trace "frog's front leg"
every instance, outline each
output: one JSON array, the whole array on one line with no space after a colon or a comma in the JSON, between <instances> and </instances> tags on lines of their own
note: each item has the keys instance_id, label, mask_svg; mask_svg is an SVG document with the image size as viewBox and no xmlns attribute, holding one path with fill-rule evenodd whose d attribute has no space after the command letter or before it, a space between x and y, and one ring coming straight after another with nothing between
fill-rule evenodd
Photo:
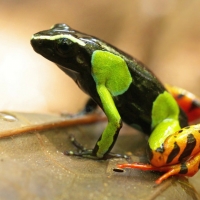
<instances>
[{"instance_id":1,"label":"frog's front leg","mask_svg":"<svg viewBox=\"0 0 200 200\"><path fill-rule=\"evenodd\" d=\"M76 153L70 151L69 155L74 155L88 157L96 159L103 159L111 157L127 157L125 156L121 156L118 154L114 154L110 152L116 141L120 130L122 126L122 121L119 113L115 105L113 98L118 95L120 95L127 91L132 81L132 78L127 66L126 62L121 57L109 52L105 51L96 50L92 55L92 59L91 63L92 65L91 74L94 80L96 85L96 89L100 99L102 107L108 119L108 123L105 129L96 144L93 150L89 150L83 149Z\"/></svg>"},{"instance_id":2,"label":"frog's front leg","mask_svg":"<svg viewBox=\"0 0 200 200\"><path fill-rule=\"evenodd\" d=\"M81 111L76 114L76 116L80 116L81 115L82 116L83 115L92 113L96 111L98 107L98 105L93 99L89 98L84 107Z\"/></svg>"},{"instance_id":3,"label":"frog's front leg","mask_svg":"<svg viewBox=\"0 0 200 200\"><path fill-rule=\"evenodd\" d=\"M112 97L110 93L106 87L104 86L106 85L98 85L97 88L98 94L100 95L101 103L102 101L104 111L108 119L108 122L107 126L103 132L101 136L97 142L94 149L93 148L93 153L96 157L101 158L105 157L110 152L116 141L120 130L122 126L122 121L114 102Z\"/></svg>"},{"instance_id":4,"label":"frog's front leg","mask_svg":"<svg viewBox=\"0 0 200 200\"><path fill-rule=\"evenodd\" d=\"M122 156L118 154L116 154L110 153L111 150L116 141L119 132L122 126L122 121L120 116L118 112L112 97L105 85L101 84L102 85L97 85L97 91L100 97L103 107L105 113L108 119L108 123L105 129L100 137L97 142L93 150L86 149L75 140L72 138L74 145L80 150L77 152L69 151L64 154L69 155L73 155L78 156L87 157L95 159L104 159L112 157L125 157L126 159L126 156Z\"/></svg>"},{"instance_id":5,"label":"frog's front leg","mask_svg":"<svg viewBox=\"0 0 200 200\"><path fill-rule=\"evenodd\" d=\"M86 103L84 107L82 108L83 109L74 114L62 113L61 115L65 117L75 118L87 115L87 114L96 113L94 112L98 109L98 105L93 99L89 98Z\"/></svg>"}]
</instances>

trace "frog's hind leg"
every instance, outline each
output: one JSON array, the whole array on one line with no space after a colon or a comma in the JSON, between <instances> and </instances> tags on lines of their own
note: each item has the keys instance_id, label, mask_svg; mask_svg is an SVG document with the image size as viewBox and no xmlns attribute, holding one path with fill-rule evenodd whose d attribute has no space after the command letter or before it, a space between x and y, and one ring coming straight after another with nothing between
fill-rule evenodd
<instances>
[{"instance_id":1,"label":"frog's hind leg","mask_svg":"<svg viewBox=\"0 0 200 200\"><path fill-rule=\"evenodd\" d=\"M164 174L158 179L156 181L157 184L161 183L164 180L171 176L175 175L184 176L188 176L190 177L194 175L198 172L200 164L200 153L199 153L192 157L188 160L182 163L170 166L162 167L161 168L159 171L168 171Z\"/></svg>"},{"instance_id":2,"label":"frog's hind leg","mask_svg":"<svg viewBox=\"0 0 200 200\"><path fill-rule=\"evenodd\" d=\"M132 168L139 169L144 171L149 170L153 171L166 172L154 182L156 182L156 184L159 184L164 180L174 175L185 176L190 176L190 177L194 175L198 172L200 164L200 152L193 156L191 157L186 161L178 164L160 167L156 167L151 165L151 164L136 163L128 164L118 164L116 169L114 169L114 171L119 172L123 172L123 169L126 168Z\"/></svg>"}]
</instances>

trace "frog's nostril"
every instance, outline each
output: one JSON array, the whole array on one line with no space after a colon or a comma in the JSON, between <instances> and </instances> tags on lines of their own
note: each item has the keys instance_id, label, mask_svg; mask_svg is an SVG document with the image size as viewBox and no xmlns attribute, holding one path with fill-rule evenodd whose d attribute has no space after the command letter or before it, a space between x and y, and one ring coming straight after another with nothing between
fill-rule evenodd
<instances>
[{"instance_id":1,"label":"frog's nostril","mask_svg":"<svg viewBox=\"0 0 200 200\"><path fill-rule=\"evenodd\" d=\"M31 44L33 47L37 47L42 46L44 41L41 39L35 39L33 36L31 39Z\"/></svg>"},{"instance_id":2,"label":"frog's nostril","mask_svg":"<svg viewBox=\"0 0 200 200\"><path fill-rule=\"evenodd\" d=\"M42 45L43 44L43 40L39 39L37 41L38 45Z\"/></svg>"}]
</instances>

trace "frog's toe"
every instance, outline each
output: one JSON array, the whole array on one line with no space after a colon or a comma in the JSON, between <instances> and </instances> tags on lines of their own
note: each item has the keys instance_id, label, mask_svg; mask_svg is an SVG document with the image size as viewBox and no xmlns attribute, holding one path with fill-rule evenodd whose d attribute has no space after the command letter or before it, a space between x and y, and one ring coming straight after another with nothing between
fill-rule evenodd
<instances>
[{"instance_id":1,"label":"frog's toe","mask_svg":"<svg viewBox=\"0 0 200 200\"><path fill-rule=\"evenodd\" d=\"M87 151L87 149L77 141L73 135L70 135L70 140L71 142L78 150L83 151Z\"/></svg>"},{"instance_id":2,"label":"frog's toe","mask_svg":"<svg viewBox=\"0 0 200 200\"><path fill-rule=\"evenodd\" d=\"M106 158L104 159L118 158L123 158L127 160L130 160L130 157L126 155L122 154L120 154L116 153L110 152L104 156Z\"/></svg>"},{"instance_id":3,"label":"frog's toe","mask_svg":"<svg viewBox=\"0 0 200 200\"><path fill-rule=\"evenodd\" d=\"M92 150L87 150L83 151L65 151L64 154L68 156L78 156L83 157L92 156Z\"/></svg>"},{"instance_id":4,"label":"frog's toe","mask_svg":"<svg viewBox=\"0 0 200 200\"><path fill-rule=\"evenodd\" d=\"M93 150L88 149L83 151L82 150L78 151L73 152L75 151L65 151L64 154L68 156L76 156L86 158L94 159L95 160L99 160L103 158L100 158L94 155Z\"/></svg>"}]
</instances>

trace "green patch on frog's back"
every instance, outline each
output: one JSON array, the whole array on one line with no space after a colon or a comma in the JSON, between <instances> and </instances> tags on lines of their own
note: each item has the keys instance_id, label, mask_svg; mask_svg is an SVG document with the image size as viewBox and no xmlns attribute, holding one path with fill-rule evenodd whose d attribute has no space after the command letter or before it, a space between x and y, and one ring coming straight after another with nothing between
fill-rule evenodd
<instances>
[{"instance_id":1,"label":"green patch on frog's back","mask_svg":"<svg viewBox=\"0 0 200 200\"><path fill-rule=\"evenodd\" d=\"M122 94L127 91L132 81L132 78L126 63L121 57L114 54L106 51L97 50L93 52L92 57L91 64L92 62L92 75L97 85L101 85L101 84L105 85L112 95L112 96L116 96Z\"/></svg>"}]
</instances>

